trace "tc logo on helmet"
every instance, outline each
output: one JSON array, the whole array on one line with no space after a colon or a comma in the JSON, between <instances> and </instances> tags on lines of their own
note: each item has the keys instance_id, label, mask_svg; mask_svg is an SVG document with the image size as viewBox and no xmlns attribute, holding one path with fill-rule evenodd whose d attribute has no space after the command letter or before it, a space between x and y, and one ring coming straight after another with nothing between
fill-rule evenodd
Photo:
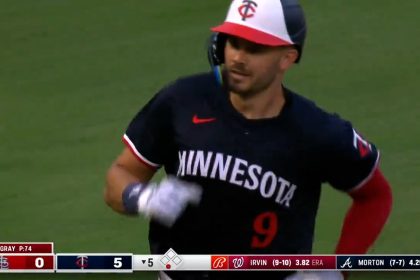
<instances>
[{"instance_id":1,"label":"tc logo on helmet","mask_svg":"<svg viewBox=\"0 0 420 280\"><path fill-rule=\"evenodd\" d=\"M256 2L249 0L244 0L242 5L238 8L239 13L241 16L243 21L244 21L248 18L249 18L253 17L256 12L256 7L258 7L258 5Z\"/></svg>"}]
</instances>

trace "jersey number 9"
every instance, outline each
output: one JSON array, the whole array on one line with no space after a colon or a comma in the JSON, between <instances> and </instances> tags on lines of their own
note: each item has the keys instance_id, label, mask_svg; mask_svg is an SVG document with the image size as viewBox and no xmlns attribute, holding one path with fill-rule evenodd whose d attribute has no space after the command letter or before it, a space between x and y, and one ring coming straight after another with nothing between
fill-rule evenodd
<instances>
[{"instance_id":1,"label":"jersey number 9","mask_svg":"<svg viewBox=\"0 0 420 280\"><path fill-rule=\"evenodd\" d=\"M255 234L252 238L251 247L254 248L265 248L270 245L274 238L277 233L278 227L278 221L277 216L275 212L264 212L257 216L254 220L253 227Z\"/></svg>"}]
</instances>

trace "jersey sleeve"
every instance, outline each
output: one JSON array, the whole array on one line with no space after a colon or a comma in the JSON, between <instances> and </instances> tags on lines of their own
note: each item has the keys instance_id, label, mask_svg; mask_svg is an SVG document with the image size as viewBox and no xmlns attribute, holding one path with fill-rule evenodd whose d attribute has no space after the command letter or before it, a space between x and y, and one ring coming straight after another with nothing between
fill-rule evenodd
<instances>
[{"instance_id":1,"label":"jersey sleeve","mask_svg":"<svg viewBox=\"0 0 420 280\"><path fill-rule=\"evenodd\" d=\"M379 159L379 152L374 145L366 140L352 127L351 123L336 117L329 129L327 145L321 160L325 174L325 180L335 188L344 191L350 191L356 189L369 179L378 165Z\"/></svg>"},{"instance_id":2,"label":"jersey sleeve","mask_svg":"<svg viewBox=\"0 0 420 280\"><path fill-rule=\"evenodd\" d=\"M165 162L165 157L167 149L173 138L171 135L172 128L171 127L171 110L170 101L168 95L168 89L166 88L154 96L137 114L131 121L123 137L124 142L137 158L151 168L160 168Z\"/></svg>"}]
</instances>

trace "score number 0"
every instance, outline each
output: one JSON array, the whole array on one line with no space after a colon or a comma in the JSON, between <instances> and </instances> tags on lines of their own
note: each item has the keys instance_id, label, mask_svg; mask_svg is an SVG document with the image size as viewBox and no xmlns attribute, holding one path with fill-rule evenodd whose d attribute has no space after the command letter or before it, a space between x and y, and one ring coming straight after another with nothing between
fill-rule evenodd
<instances>
[{"instance_id":1,"label":"score number 0","mask_svg":"<svg viewBox=\"0 0 420 280\"><path fill-rule=\"evenodd\" d=\"M41 257L37 257L36 259L35 257L35 267L38 268L43 268L45 264L44 260L45 259Z\"/></svg>"}]
</instances>

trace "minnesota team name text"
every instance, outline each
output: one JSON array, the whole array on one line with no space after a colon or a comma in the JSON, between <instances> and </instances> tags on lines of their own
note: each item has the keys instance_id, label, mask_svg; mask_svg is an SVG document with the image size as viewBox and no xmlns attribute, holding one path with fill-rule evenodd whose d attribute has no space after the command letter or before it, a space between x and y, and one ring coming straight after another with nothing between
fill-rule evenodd
<instances>
[{"instance_id":1,"label":"minnesota team name text","mask_svg":"<svg viewBox=\"0 0 420 280\"><path fill-rule=\"evenodd\" d=\"M177 174L180 177L188 175L221 180L231 184L240 186L252 191L258 191L262 197L274 199L276 203L289 208L297 187L296 185L268 170L264 170L260 165L252 164L245 160L220 153L189 150L190 151L179 151L179 168Z\"/></svg>"}]
</instances>

